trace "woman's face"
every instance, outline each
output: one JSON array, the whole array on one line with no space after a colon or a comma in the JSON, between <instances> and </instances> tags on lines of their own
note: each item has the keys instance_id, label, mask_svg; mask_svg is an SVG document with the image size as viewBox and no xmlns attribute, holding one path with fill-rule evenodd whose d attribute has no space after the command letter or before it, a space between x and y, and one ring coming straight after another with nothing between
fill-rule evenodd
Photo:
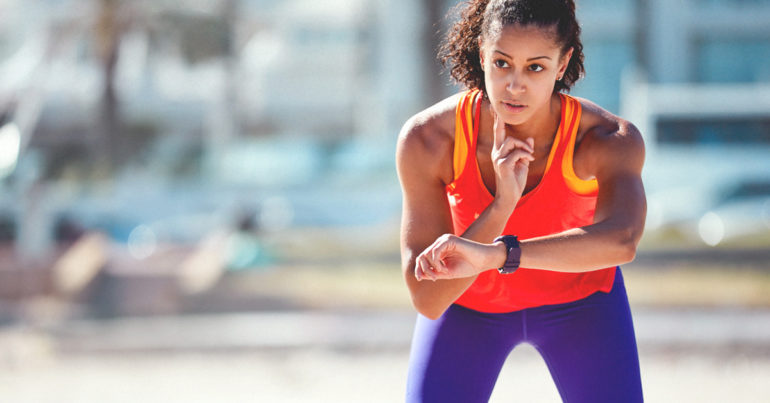
<instances>
[{"instance_id":1,"label":"woman's face","mask_svg":"<svg viewBox=\"0 0 770 403\"><path fill-rule=\"evenodd\" d=\"M562 56L561 49L552 30L531 26L508 25L485 36L481 44L481 64L485 75L486 93L495 112L508 124L514 125L526 122L551 99L556 80L563 75L572 52L572 48Z\"/></svg>"}]
</instances>

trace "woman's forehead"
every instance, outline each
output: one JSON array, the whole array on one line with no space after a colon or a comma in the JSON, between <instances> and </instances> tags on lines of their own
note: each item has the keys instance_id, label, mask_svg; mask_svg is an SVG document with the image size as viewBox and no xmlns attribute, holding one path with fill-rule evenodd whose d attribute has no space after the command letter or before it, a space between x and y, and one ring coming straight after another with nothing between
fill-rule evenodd
<instances>
[{"instance_id":1,"label":"woman's forehead","mask_svg":"<svg viewBox=\"0 0 770 403\"><path fill-rule=\"evenodd\" d=\"M489 31L482 40L485 45L512 49L520 49L524 50L524 48L541 51L548 51L559 50L561 46L557 43L556 26L544 27L532 24L528 25L513 24L505 25L505 27L501 23L499 27L491 26Z\"/></svg>"}]
</instances>

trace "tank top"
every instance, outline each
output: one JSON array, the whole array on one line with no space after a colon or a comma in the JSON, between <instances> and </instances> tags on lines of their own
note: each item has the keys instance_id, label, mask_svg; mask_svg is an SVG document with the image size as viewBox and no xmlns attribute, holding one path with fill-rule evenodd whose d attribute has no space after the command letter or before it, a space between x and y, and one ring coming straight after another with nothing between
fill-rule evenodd
<instances>
[{"instance_id":1,"label":"tank top","mask_svg":"<svg viewBox=\"0 0 770 403\"><path fill-rule=\"evenodd\" d=\"M521 240L557 233L569 229L592 224L597 200L598 186L596 179L586 181L577 177L572 164L576 138L581 116L581 104L567 94L560 94L561 114L560 123L550 151L544 173L537 186L522 196L518 202L504 229L503 234L516 235ZM493 313L510 312L532 307L576 301L598 291L609 292L612 288L616 267L581 273L569 273L521 267L513 274L501 274L495 270L488 270L479 275L472 285L456 300L457 304L479 311ZM455 140L453 161L454 179L446 188L452 216L454 234L461 235L494 199L483 182L476 155L482 95L478 89L463 93L456 109Z\"/></svg>"}]
</instances>

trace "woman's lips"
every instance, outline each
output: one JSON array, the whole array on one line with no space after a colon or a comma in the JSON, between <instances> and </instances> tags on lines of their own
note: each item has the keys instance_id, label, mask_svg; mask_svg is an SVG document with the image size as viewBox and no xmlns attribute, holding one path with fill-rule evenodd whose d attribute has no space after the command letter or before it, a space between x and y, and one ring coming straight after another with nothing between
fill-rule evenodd
<instances>
[{"instance_id":1,"label":"woman's lips","mask_svg":"<svg viewBox=\"0 0 770 403\"><path fill-rule=\"evenodd\" d=\"M505 109L506 110L514 113L518 113L524 110L527 106L523 104L516 102L512 102L504 101L502 103Z\"/></svg>"}]
</instances>

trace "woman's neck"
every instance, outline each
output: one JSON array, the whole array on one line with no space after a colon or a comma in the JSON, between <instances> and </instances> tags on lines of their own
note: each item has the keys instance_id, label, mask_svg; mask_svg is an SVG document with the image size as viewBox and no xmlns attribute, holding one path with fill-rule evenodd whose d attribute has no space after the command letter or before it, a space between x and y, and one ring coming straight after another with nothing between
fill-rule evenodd
<instances>
[{"instance_id":1,"label":"woman's neck","mask_svg":"<svg viewBox=\"0 0 770 403\"><path fill-rule=\"evenodd\" d=\"M550 149L555 134L559 126L561 118L561 103L560 96L555 93L551 98L549 103L541 108L527 121L521 124L515 125L506 125L506 135L519 139L524 140L530 137L534 139L536 149L545 148ZM482 106L482 112L486 119L482 118L481 132L493 136L493 117L489 108L489 103L485 100ZM489 137L490 143L494 137Z\"/></svg>"}]
</instances>

